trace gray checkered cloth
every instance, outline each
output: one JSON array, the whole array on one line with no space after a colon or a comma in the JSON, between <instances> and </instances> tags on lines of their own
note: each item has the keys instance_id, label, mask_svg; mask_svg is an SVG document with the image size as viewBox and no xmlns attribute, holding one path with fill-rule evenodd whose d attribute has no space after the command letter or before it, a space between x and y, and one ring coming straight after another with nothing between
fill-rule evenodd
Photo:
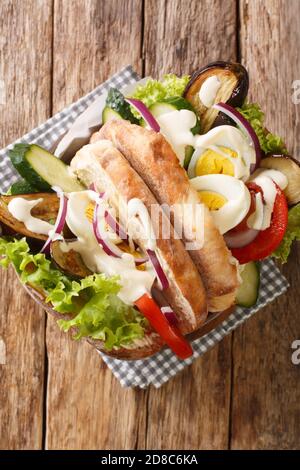
<instances>
[{"instance_id":1,"label":"gray checkered cloth","mask_svg":"<svg viewBox=\"0 0 300 470\"><path fill-rule=\"evenodd\" d=\"M185 367L191 364L196 359L215 345L247 319L287 290L288 284L272 260L267 260L261 263L261 282L259 299L256 305L250 309L238 307L230 317L209 333L192 343L194 353L193 357L183 361L178 359L168 348L147 359L135 361L122 361L111 358L101 353L102 358L123 386L145 388L151 384L158 388ZM104 93L112 86L121 88L139 79L138 75L132 70L131 66L127 66L104 83L85 96L21 138L16 142L34 142L49 149L55 144L70 127L78 116L92 103L94 99ZM11 144L0 152L0 191L5 192L18 177L8 158L8 151L15 144Z\"/></svg>"}]
</instances>

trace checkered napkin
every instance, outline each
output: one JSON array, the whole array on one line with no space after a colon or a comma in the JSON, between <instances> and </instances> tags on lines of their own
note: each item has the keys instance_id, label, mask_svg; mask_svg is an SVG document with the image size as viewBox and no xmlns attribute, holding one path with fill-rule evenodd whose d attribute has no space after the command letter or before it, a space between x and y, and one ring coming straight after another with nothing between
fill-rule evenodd
<instances>
[{"instance_id":1,"label":"checkered napkin","mask_svg":"<svg viewBox=\"0 0 300 470\"><path fill-rule=\"evenodd\" d=\"M161 386L185 367L189 365L197 358L219 342L228 334L256 312L271 302L278 296L285 292L289 285L272 260L267 260L261 263L261 282L259 299L256 305L250 309L238 307L230 317L213 330L201 338L193 341L192 345L194 350L194 356L184 361L179 360L169 349L164 350L147 359L135 361L122 361L111 358L101 353L102 358L123 386L145 388L151 384L157 387ZM135 82L139 78L129 65L85 96L21 138L16 142L34 142L49 149L66 133L77 117L91 105L96 98L100 96L112 86L120 88ZM8 151L14 144L0 151L0 191L5 192L18 177L8 158Z\"/></svg>"}]
</instances>

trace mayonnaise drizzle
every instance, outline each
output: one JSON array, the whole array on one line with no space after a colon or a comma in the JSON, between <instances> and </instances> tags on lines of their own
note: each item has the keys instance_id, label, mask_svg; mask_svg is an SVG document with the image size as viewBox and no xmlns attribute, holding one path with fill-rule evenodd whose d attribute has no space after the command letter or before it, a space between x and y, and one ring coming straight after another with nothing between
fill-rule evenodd
<instances>
[{"instance_id":1,"label":"mayonnaise drizzle","mask_svg":"<svg viewBox=\"0 0 300 470\"><path fill-rule=\"evenodd\" d=\"M161 128L161 132L165 137L168 142L169 142L180 161L181 165L183 165L185 156L185 147L188 145L194 146L195 142L195 138L191 131L191 130L196 124L196 118L195 113L189 110L184 109L180 110L175 110L161 115L156 118Z\"/></svg>"},{"instance_id":2,"label":"mayonnaise drizzle","mask_svg":"<svg viewBox=\"0 0 300 470\"><path fill-rule=\"evenodd\" d=\"M273 169L268 169L258 168L253 174L251 178L253 180L259 176L269 177L271 179L283 190L287 187L288 183L288 179L287 178L281 171Z\"/></svg>"},{"instance_id":3,"label":"mayonnaise drizzle","mask_svg":"<svg viewBox=\"0 0 300 470\"><path fill-rule=\"evenodd\" d=\"M221 85L220 81L216 75L207 78L203 83L199 91L199 97L204 106L208 108L212 106L214 104L216 97L218 91Z\"/></svg>"},{"instance_id":4,"label":"mayonnaise drizzle","mask_svg":"<svg viewBox=\"0 0 300 470\"><path fill-rule=\"evenodd\" d=\"M31 215L31 210L36 206L44 200L41 198L32 200L28 200L20 197L15 197L8 203L8 210L12 215L17 220L24 223L26 229L37 234L46 235L48 236L53 230L54 226L45 221L42 220Z\"/></svg>"},{"instance_id":5,"label":"mayonnaise drizzle","mask_svg":"<svg viewBox=\"0 0 300 470\"><path fill-rule=\"evenodd\" d=\"M133 238L135 238L135 232L140 231L138 225L139 221L142 225L142 233L140 233L140 237L147 240L147 244L146 248L151 250L155 250L156 246L156 237L152 225L151 219L148 211L146 207L142 201L137 198L132 198L128 203L127 209L128 211L128 222L127 227L129 235Z\"/></svg>"},{"instance_id":6,"label":"mayonnaise drizzle","mask_svg":"<svg viewBox=\"0 0 300 470\"><path fill-rule=\"evenodd\" d=\"M256 195L255 193L255 210L253 214L251 214L247 220L247 224L249 228L252 228L257 230L261 230L264 220L264 205L261 193L257 193Z\"/></svg>"},{"instance_id":7,"label":"mayonnaise drizzle","mask_svg":"<svg viewBox=\"0 0 300 470\"><path fill-rule=\"evenodd\" d=\"M92 226L86 216L86 209L91 200L96 199L91 191L82 191L77 193L70 193L69 198L67 218L67 224L78 240L69 244L65 243L62 244L62 249L66 251L73 249L81 255L85 264L91 271L105 274L109 276L119 275L121 287L118 297L125 303L130 305L145 293L150 291L155 278L155 274L152 268L149 264L144 272L136 268L133 255L125 252L120 259L108 255L98 243L95 237Z\"/></svg>"},{"instance_id":8,"label":"mayonnaise drizzle","mask_svg":"<svg viewBox=\"0 0 300 470\"><path fill-rule=\"evenodd\" d=\"M256 200L257 204L255 213L250 216L248 220L248 226L256 229L263 230L267 229L271 224L272 214L274 209L274 205L277 193L276 185L280 187L283 191L287 185L288 181L285 175L281 171L270 169L262 169L258 168L252 175L251 180L261 187L263 194L264 204L259 200L259 196L257 195Z\"/></svg>"}]
</instances>

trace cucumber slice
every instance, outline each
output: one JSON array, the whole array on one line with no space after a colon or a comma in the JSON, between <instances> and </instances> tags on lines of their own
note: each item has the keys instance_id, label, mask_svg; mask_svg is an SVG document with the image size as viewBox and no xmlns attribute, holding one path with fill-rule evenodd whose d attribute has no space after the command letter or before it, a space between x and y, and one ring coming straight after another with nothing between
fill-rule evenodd
<instances>
[{"instance_id":1,"label":"cucumber slice","mask_svg":"<svg viewBox=\"0 0 300 470\"><path fill-rule=\"evenodd\" d=\"M150 106L149 110L154 117L158 117L164 114L177 110L176 106L172 105L174 104L169 104L165 102L157 102Z\"/></svg>"},{"instance_id":2,"label":"cucumber slice","mask_svg":"<svg viewBox=\"0 0 300 470\"><path fill-rule=\"evenodd\" d=\"M35 144L16 144L12 150L9 153L12 163L22 177L31 185L42 191L47 191L51 190L52 186L56 186L60 188L65 192L75 192L84 190L84 188L74 175L71 174L69 166L43 148Z\"/></svg>"},{"instance_id":3,"label":"cucumber slice","mask_svg":"<svg viewBox=\"0 0 300 470\"><path fill-rule=\"evenodd\" d=\"M109 121L113 119L123 119L121 115L118 112L107 106L103 109L102 116L102 123L104 124Z\"/></svg>"},{"instance_id":4,"label":"cucumber slice","mask_svg":"<svg viewBox=\"0 0 300 470\"><path fill-rule=\"evenodd\" d=\"M241 273L242 282L238 290L236 298L236 303L240 306L248 308L256 304L258 297L259 293L260 279L260 275L259 264L255 262L250 262L245 265L243 270Z\"/></svg>"},{"instance_id":5,"label":"cucumber slice","mask_svg":"<svg viewBox=\"0 0 300 470\"><path fill-rule=\"evenodd\" d=\"M11 195L26 194L30 194L37 193L40 191L25 180L20 180L12 184L7 193L7 194Z\"/></svg>"},{"instance_id":6,"label":"cucumber slice","mask_svg":"<svg viewBox=\"0 0 300 470\"><path fill-rule=\"evenodd\" d=\"M159 102L155 103L149 108L150 112L155 116L153 117L158 117L163 114L176 110L180 110L185 109L192 111L196 116L196 124L191 130L194 135L199 134L200 130L200 121L197 115L196 111L190 103L184 98L179 96L174 96L176 97L167 98Z\"/></svg>"}]
</instances>

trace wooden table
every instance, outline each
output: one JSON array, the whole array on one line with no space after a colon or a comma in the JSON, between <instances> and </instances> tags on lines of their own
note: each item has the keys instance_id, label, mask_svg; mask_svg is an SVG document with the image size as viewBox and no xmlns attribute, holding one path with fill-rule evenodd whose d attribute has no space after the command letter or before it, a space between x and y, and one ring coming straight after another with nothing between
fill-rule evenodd
<instances>
[{"instance_id":1,"label":"wooden table","mask_svg":"<svg viewBox=\"0 0 300 470\"><path fill-rule=\"evenodd\" d=\"M300 368L291 363L291 343L300 336L299 272L297 268L300 250L294 249L289 265L283 269L292 284L289 292L252 318L215 348L160 389L124 390L100 360L96 352L86 344L73 342L60 332L51 318L47 318L20 287L12 270L1 271L0 364L0 447L13 449L44 448L55 449L94 448L117 449L177 449L246 449L299 448L300 424ZM40 0L2 0L0 6L0 111L1 147L5 146L90 90L130 62L140 74L158 76L165 72L188 73L209 62L218 59L242 61L249 70L251 97L261 103L266 112L268 127L283 136L294 156L299 156L300 108L292 103L292 82L300 77L300 0L168 0Z\"/></svg>"}]
</instances>

